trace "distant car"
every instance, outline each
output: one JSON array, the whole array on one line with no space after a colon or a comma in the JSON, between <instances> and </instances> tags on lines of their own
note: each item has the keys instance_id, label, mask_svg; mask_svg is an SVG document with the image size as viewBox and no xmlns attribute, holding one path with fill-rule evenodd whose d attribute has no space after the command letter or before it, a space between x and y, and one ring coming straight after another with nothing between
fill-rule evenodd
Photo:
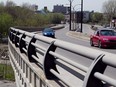
<instances>
[{"instance_id":1,"label":"distant car","mask_svg":"<svg viewBox=\"0 0 116 87\"><path fill-rule=\"evenodd\" d=\"M102 29L95 31L95 33L94 34L90 36L90 45L93 46L98 46L99 48L108 47L116 47L116 31L112 29Z\"/></svg>"},{"instance_id":2,"label":"distant car","mask_svg":"<svg viewBox=\"0 0 116 87\"><path fill-rule=\"evenodd\" d=\"M55 38L55 31L51 28L45 28L42 33L43 33L43 37L44 36Z\"/></svg>"}]
</instances>

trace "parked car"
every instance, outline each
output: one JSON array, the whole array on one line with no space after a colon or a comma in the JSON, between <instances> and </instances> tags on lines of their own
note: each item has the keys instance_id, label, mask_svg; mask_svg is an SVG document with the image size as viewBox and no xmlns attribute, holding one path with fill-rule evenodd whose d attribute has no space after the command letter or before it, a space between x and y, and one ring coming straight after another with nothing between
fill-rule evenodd
<instances>
[{"instance_id":1,"label":"parked car","mask_svg":"<svg viewBox=\"0 0 116 87\"><path fill-rule=\"evenodd\" d=\"M55 38L55 31L51 28L45 28L42 33L44 37L45 36Z\"/></svg>"},{"instance_id":2,"label":"parked car","mask_svg":"<svg viewBox=\"0 0 116 87\"><path fill-rule=\"evenodd\" d=\"M108 47L116 47L116 31L112 29L102 29L95 31L95 33L94 34L90 36L90 45L93 46L98 46L99 48Z\"/></svg>"}]
</instances>

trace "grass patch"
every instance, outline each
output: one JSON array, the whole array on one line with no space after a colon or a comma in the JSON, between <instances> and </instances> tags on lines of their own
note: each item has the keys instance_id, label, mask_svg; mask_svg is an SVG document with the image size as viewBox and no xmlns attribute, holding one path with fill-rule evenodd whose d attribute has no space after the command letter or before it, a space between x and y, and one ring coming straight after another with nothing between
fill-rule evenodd
<instances>
[{"instance_id":1,"label":"grass patch","mask_svg":"<svg viewBox=\"0 0 116 87\"><path fill-rule=\"evenodd\" d=\"M0 65L0 79L3 79L13 81L15 80L14 72L11 65L1 64Z\"/></svg>"}]
</instances>

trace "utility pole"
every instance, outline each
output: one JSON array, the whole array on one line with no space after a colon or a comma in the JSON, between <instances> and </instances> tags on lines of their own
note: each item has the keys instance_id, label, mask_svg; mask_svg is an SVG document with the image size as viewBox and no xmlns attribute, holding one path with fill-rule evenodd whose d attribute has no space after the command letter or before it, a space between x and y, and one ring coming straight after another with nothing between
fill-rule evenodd
<instances>
[{"instance_id":1,"label":"utility pole","mask_svg":"<svg viewBox=\"0 0 116 87\"><path fill-rule=\"evenodd\" d=\"M70 15L69 26L69 31L71 31L71 15L72 17L71 13L72 5L72 1L70 0Z\"/></svg>"},{"instance_id":2,"label":"utility pole","mask_svg":"<svg viewBox=\"0 0 116 87\"><path fill-rule=\"evenodd\" d=\"M73 0L68 0L70 3L70 11L69 9L70 13L69 25L69 31L71 31L71 22L72 18L71 20L72 14L71 10L72 8L72 4Z\"/></svg>"},{"instance_id":3,"label":"utility pole","mask_svg":"<svg viewBox=\"0 0 116 87\"><path fill-rule=\"evenodd\" d=\"M75 4L77 5L73 6L73 30L77 29L76 28L76 18L75 20L76 16L76 12L75 7L79 5L82 5L80 4ZM79 7L79 9L80 9L80 8Z\"/></svg>"},{"instance_id":4,"label":"utility pole","mask_svg":"<svg viewBox=\"0 0 116 87\"><path fill-rule=\"evenodd\" d=\"M83 0L81 0L81 28L80 32L82 32L83 26Z\"/></svg>"}]
</instances>

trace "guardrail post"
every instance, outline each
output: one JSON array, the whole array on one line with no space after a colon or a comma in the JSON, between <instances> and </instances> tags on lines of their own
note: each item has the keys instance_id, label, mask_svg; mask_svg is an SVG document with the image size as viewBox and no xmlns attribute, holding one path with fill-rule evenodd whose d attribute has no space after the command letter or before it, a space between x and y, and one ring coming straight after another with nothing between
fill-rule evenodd
<instances>
[{"instance_id":1,"label":"guardrail post","mask_svg":"<svg viewBox=\"0 0 116 87\"><path fill-rule=\"evenodd\" d=\"M104 55L99 55L101 56L97 56L99 57L95 59L91 65L88 71L86 76L85 77L83 87L103 87L103 85L102 81L94 77L94 73L97 72L104 73L104 69L105 70L107 65L106 64L102 62L102 57L103 59Z\"/></svg>"},{"instance_id":2,"label":"guardrail post","mask_svg":"<svg viewBox=\"0 0 116 87\"><path fill-rule=\"evenodd\" d=\"M21 53L25 53L26 52L22 49L25 48L26 48L26 46L25 41L21 40L26 37L25 32L24 32L21 37L19 43L19 48Z\"/></svg>"},{"instance_id":3,"label":"guardrail post","mask_svg":"<svg viewBox=\"0 0 116 87\"><path fill-rule=\"evenodd\" d=\"M17 43L19 42L19 37L16 35L20 35L19 31L17 31L14 39L16 41L14 42L16 47L19 47Z\"/></svg>"},{"instance_id":4,"label":"guardrail post","mask_svg":"<svg viewBox=\"0 0 116 87\"><path fill-rule=\"evenodd\" d=\"M37 60L33 59L32 55L35 55L37 57L35 49L35 45L34 47L31 43L33 42L34 44L36 41L36 39L34 37L34 35L29 43L28 49L27 52L28 57L30 62L35 62Z\"/></svg>"},{"instance_id":5,"label":"guardrail post","mask_svg":"<svg viewBox=\"0 0 116 87\"><path fill-rule=\"evenodd\" d=\"M48 48L45 55L44 56L44 65L43 63L44 67L43 65L44 69L44 72L47 79L52 79L57 77L51 73L50 70L51 69L53 69L58 72L58 70L57 70L55 62L54 63L55 59L54 56L50 55L49 52L52 51L54 52L56 50L56 46L54 45L54 41L53 41Z\"/></svg>"},{"instance_id":6,"label":"guardrail post","mask_svg":"<svg viewBox=\"0 0 116 87\"><path fill-rule=\"evenodd\" d=\"M13 30L9 29L9 38L11 41L11 31Z\"/></svg>"},{"instance_id":7,"label":"guardrail post","mask_svg":"<svg viewBox=\"0 0 116 87\"><path fill-rule=\"evenodd\" d=\"M12 41L14 44L15 40L14 42L15 35L13 35L17 33L15 32L17 31L13 30L12 35Z\"/></svg>"},{"instance_id":8,"label":"guardrail post","mask_svg":"<svg viewBox=\"0 0 116 87\"><path fill-rule=\"evenodd\" d=\"M11 30L10 33L10 38L13 44L14 37L13 33L14 31L15 30Z\"/></svg>"}]
</instances>

